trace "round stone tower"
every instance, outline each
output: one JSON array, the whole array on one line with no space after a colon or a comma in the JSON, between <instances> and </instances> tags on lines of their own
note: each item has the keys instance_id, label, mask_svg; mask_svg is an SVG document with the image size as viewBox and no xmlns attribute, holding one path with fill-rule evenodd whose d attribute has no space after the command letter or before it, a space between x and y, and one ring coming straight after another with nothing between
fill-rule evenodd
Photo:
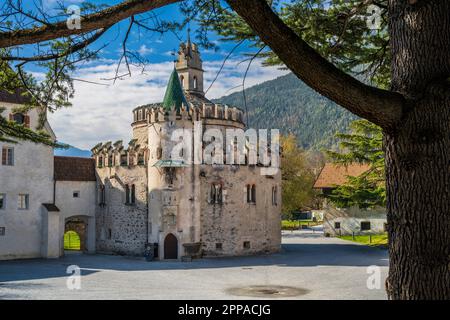
<instances>
[{"instance_id":1,"label":"round stone tower","mask_svg":"<svg viewBox=\"0 0 450 320\"><path fill-rule=\"evenodd\" d=\"M278 250L280 242L280 207L274 208L263 199L272 197L273 190L280 182L280 176L267 178L260 174L258 166L240 165L214 165L194 162L193 152L197 151L203 154L203 133L209 129L219 130L224 138L226 129L245 129L243 111L235 107L214 103L207 99L204 94L202 61L197 46L189 40L180 45L175 66L168 82L163 102L140 106L133 110L133 141L146 150L147 183L148 231L147 237L149 245L159 248L154 250L161 259L175 259L195 256L201 253L208 255L235 255ZM201 143L200 151L191 146L177 150L179 139L185 141L192 134L192 145L197 138ZM253 186L252 193L252 201L248 199L249 186ZM225 158L227 144L223 141L223 158ZM257 203L253 201L255 197L261 200ZM199 133L199 137L195 137L194 131ZM174 149L178 152L174 158Z\"/></svg>"}]
</instances>

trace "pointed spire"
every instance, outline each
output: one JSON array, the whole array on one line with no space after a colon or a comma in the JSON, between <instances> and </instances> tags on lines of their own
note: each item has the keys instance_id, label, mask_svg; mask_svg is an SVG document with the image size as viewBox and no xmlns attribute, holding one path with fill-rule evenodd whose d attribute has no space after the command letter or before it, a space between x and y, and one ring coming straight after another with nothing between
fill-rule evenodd
<instances>
[{"instance_id":1,"label":"pointed spire","mask_svg":"<svg viewBox=\"0 0 450 320\"><path fill-rule=\"evenodd\" d=\"M190 30L191 32L190 27L191 26L188 26L187 31L187 43L189 47L191 43L190 34Z\"/></svg>"},{"instance_id":2,"label":"pointed spire","mask_svg":"<svg viewBox=\"0 0 450 320\"><path fill-rule=\"evenodd\" d=\"M187 57L188 55L191 59L192 57L192 46L190 36L190 26L188 26L187 33Z\"/></svg>"},{"instance_id":3,"label":"pointed spire","mask_svg":"<svg viewBox=\"0 0 450 320\"><path fill-rule=\"evenodd\" d=\"M174 109L177 111L180 111L183 103L188 107L188 104L184 95L178 75L175 67L170 77L166 90L163 102L163 107L166 111L170 111Z\"/></svg>"}]
</instances>

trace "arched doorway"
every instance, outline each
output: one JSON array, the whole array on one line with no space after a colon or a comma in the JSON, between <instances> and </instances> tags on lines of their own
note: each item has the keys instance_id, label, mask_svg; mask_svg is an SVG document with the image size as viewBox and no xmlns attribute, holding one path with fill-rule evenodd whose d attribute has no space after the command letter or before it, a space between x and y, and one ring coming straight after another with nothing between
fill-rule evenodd
<instances>
[{"instance_id":1,"label":"arched doorway","mask_svg":"<svg viewBox=\"0 0 450 320\"><path fill-rule=\"evenodd\" d=\"M64 237L64 250L70 250L87 251L86 245L87 223L83 217L71 217L66 220L65 224ZM66 238L73 243L71 243L74 247L76 244L76 236L78 236L79 242L78 249L66 249Z\"/></svg>"},{"instance_id":2,"label":"arched doorway","mask_svg":"<svg viewBox=\"0 0 450 320\"><path fill-rule=\"evenodd\" d=\"M64 235L64 250L69 250L80 251L81 248L80 243L80 236L74 231L66 231Z\"/></svg>"},{"instance_id":3,"label":"arched doorway","mask_svg":"<svg viewBox=\"0 0 450 320\"><path fill-rule=\"evenodd\" d=\"M178 241L176 237L173 234L169 233L166 237L164 243L164 259L178 259Z\"/></svg>"}]
</instances>

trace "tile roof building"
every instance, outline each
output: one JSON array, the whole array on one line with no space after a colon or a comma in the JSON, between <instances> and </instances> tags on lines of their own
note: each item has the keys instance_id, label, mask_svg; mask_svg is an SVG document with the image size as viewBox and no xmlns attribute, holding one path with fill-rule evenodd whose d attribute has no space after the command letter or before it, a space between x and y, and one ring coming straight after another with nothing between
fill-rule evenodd
<instances>
[{"instance_id":1,"label":"tile roof building","mask_svg":"<svg viewBox=\"0 0 450 320\"><path fill-rule=\"evenodd\" d=\"M370 166L366 164L362 164L354 163L346 166L330 163L326 163L322 169L314 185L314 189L320 189L333 188L340 185L344 184L347 180L348 176L356 177L369 170Z\"/></svg>"}]
</instances>

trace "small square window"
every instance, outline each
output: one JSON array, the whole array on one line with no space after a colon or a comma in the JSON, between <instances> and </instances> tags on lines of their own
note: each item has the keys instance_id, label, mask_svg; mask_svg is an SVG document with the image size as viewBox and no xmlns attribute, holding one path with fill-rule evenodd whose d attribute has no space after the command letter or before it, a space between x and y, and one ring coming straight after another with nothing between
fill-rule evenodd
<instances>
[{"instance_id":1,"label":"small square window","mask_svg":"<svg viewBox=\"0 0 450 320\"><path fill-rule=\"evenodd\" d=\"M80 196L80 191L74 191L73 194L73 198L79 198Z\"/></svg>"},{"instance_id":2,"label":"small square window","mask_svg":"<svg viewBox=\"0 0 450 320\"><path fill-rule=\"evenodd\" d=\"M18 209L23 210L28 210L29 208L29 195L27 194L19 194L18 199Z\"/></svg>"},{"instance_id":3,"label":"small square window","mask_svg":"<svg viewBox=\"0 0 450 320\"><path fill-rule=\"evenodd\" d=\"M339 222L335 222L334 225L335 230L336 229L340 229L341 225L341 223Z\"/></svg>"},{"instance_id":4,"label":"small square window","mask_svg":"<svg viewBox=\"0 0 450 320\"><path fill-rule=\"evenodd\" d=\"M245 241L243 244L244 249L250 249L251 245L250 247L250 241Z\"/></svg>"},{"instance_id":5,"label":"small square window","mask_svg":"<svg viewBox=\"0 0 450 320\"><path fill-rule=\"evenodd\" d=\"M6 207L6 194L0 194L0 210L5 209Z\"/></svg>"},{"instance_id":6,"label":"small square window","mask_svg":"<svg viewBox=\"0 0 450 320\"><path fill-rule=\"evenodd\" d=\"M361 231L366 231L371 230L371 225L370 221L362 221L361 224Z\"/></svg>"},{"instance_id":7,"label":"small square window","mask_svg":"<svg viewBox=\"0 0 450 320\"><path fill-rule=\"evenodd\" d=\"M222 250L222 243L216 243L216 250Z\"/></svg>"},{"instance_id":8,"label":"small square window","mask_svg":"<svg viewBox=\"0 0 450 320\"><path fill-rule=\"evenodd\" d=\"M0 236L5 236L5 230L6 232L5 228L6 227L0 227Z\"/></svg>"}]
</instances>

